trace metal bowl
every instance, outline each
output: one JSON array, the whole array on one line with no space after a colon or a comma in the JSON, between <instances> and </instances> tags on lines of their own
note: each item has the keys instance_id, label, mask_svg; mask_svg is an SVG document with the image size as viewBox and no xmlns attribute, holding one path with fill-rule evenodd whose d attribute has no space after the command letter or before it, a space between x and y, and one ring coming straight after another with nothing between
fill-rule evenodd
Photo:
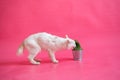
<instances>
[{"instance_id":1,"label":"metal bowl","mask_svg":"<svg viewBox=\"0 0 120 80\"><path fill-rule=\"evenodd\" d=\"M82 50L74 50L72 51L73 57L73 59L79 61L77 60L82 61Z\"/></svg>"}]
</instances>

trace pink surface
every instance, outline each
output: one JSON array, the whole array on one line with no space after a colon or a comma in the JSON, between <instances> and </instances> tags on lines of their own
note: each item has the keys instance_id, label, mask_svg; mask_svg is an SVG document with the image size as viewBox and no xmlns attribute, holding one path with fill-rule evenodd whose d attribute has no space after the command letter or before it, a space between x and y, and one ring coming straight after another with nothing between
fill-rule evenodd
<instances>
[{"instance_id":1,"label":"pink surface","mask_svg":"<svg viewBox=\"0 0 120 80\"><path fill-rule=\"evenodd\" d=\"M22 79L29 80L119 80L120 78L120 42L120 1L118 0L99 0L101 1L95 0L0 0L0 80L24 80ZM58 35L64 37L65 34L68 34L71 38L79 40L84 50L83 51L83 58L82 62L76 61L73 60L72 52L69 50L63 51L56 53L56 57L59 59L60 63L58 64L53 64L48 57L48 55L43 53L39 55L38 54L38 58L41 58L41 64L39 65L32 65L28 62L27 57L27 51L23 52L25 54L20 57L16 56L16 52L19 45L22 41L25 38L30 34L38 32L43 32L43 31Z\"/></svg>"}]
</instances>

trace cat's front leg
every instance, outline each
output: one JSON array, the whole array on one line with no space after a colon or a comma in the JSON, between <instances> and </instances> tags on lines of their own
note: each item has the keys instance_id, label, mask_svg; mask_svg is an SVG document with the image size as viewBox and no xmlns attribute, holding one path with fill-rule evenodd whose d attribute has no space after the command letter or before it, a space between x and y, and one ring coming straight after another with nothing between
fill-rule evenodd
<instances>
[{"instance_id":1,"label":"cat's front leg","mask_svg":"<svg viewBox=\"0 0 120 80\"><path fill-rule=\"evenodd\" d=\"M56 58L54 52L54 51L49 50L49 55L53 63L58 63L60 61L56 60Z\"/></svg>"}]
</instances>

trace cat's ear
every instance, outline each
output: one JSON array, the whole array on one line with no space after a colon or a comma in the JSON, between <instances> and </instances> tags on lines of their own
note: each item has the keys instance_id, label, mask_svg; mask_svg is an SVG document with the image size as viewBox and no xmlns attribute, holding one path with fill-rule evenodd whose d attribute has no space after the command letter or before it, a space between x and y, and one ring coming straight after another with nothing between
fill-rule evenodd
<instances>
[{"instance_id":1,"label":"cat's ear","mask_svg":"<svg viewBox=\"0 0 120 80\"><path fill-rule=\"evenodd\" d=\"M71 42L70 41L69 37L68 36L67 34L66 37L67 43Z\"/></svg>"}]
</instances>

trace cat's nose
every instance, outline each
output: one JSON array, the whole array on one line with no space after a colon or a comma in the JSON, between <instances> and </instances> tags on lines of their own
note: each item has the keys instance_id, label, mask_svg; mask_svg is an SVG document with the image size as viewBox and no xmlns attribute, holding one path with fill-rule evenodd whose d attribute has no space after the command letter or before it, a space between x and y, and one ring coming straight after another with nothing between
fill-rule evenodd
<instances>
[{"instance_id":1,"label":"cat's nose","mask_svg":"<svg viewBox=\"0 0 120 80\"><path fill-rule=\"evenodd\" d=\"M75 45L71 48L73 49L77 46Z\"/></svg>"},{"instance_id":2,"label":"cat's nose","mask_svg":"<svg viewBox=\"0 0 120 80\"><path fill-rule=\"evenodd\" d=\"M74 49L76 46L77 45L74 45Z\"/></svg>"}]
</instances>

